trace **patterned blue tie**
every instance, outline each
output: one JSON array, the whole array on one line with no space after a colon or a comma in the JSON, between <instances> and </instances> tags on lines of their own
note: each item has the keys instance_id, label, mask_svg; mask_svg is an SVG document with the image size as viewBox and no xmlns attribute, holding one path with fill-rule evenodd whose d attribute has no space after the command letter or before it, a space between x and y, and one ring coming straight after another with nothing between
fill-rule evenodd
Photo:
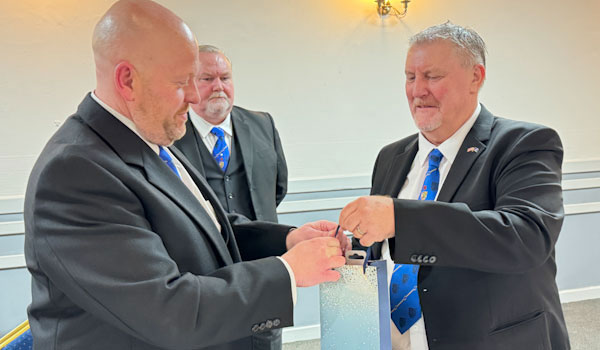
<instances>
[{"instance_id":1,"label":"patterned blue tie","mask_svg":"<svg viewBox=\"0 0 600 350\"><path fill-rule=\"evenodd\" d=\"M398 330L403 334L415 323L421 318L421 310L417 288L417 278L419 269L419 265L404 264L396 264L394 268L390 285L391 317ZM435 149L429 153L429 163L427 172L419 198L421 200L434 200L438 191L439 183L440 179L439 166L443 156L439 150Z\"/></svg>"},{"instance_id":2,"label":"patterned blue tie","mask_svg":"<svg viewBox=\"0 0 600 350\"><path fill-rule=\"evenodd\" d=\"M172 158L166 151L162 146L159 146L159 156L165 163L177 176L181 178L181 177L174 163Z\"/></svg>"},{"instance_id":3,"label":"patterned blue tie","mask_svg":"<svg viewBox=\"0 0 600 350\"><path fill-rule=\"evenodd\" d=\"M230 157L230 153L224 136L225 136L224 130L218 127L214 127L211 129L211 133L217 136L217 141L213 149L212 154L217 163L221 169L225 172L227 168Z\"/></svg>"}]
</instances>

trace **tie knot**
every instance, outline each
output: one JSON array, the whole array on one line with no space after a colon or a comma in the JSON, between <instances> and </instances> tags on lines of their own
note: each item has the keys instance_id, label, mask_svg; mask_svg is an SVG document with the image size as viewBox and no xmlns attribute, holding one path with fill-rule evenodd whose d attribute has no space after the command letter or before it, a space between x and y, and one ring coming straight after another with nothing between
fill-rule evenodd
<instances>
[{"instance_id":1,"label":"tie knot","mask_svg":"<svg viewBox=\"0 0 600 350\"><path fill-rule=\"evenodd\" d=\"M443 155L438 149L434 149L430 152L429 157L429 165L430 167L433 166L437 168L439 165L443 157Z\"/></svg>"},{"instance_id":2,"label":"tie knot","mask_svg":"<svg viewBox=\"0 0 600 350\"><path fill-rule=\"evenodd\" d=\"M218 137L223 137L225 134L223 130L219 127L213 127L210 132Z\"/></svg>"},{"instance_id":3,"label":"tie knot","mask_svg":"<svg viewBox=\"0 0 600 350\"><path fill-rule=\"evenodd\" d=\"M159 146L159 156L163 161L167 162L171 162L172 160L171 156L170 156L162 146Z\"/></svg>"}]
</instances>

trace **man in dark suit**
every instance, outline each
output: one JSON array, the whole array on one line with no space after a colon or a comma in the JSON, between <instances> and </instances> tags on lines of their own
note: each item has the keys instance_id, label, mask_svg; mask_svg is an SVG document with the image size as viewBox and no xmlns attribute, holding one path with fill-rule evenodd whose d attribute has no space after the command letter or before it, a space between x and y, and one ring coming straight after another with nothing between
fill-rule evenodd
<instances>
[{"instance_id":1,"label":"man in dark suit","mask_svg":"<svg viewBox=\"0 0 600 350\"><path fill-rule=\"evenodd\" d=\"M268 113L250 111L233 105L234 97L234 87L231 62L221 50L211 45L199 45L200 70L198 78L199 103L191 105L185 135L174 143L205 178L227 212L240 214L252 220L261 220L277 222L276 206L283 200L287 191L287 167L280 139L272 118ZM282 348L282 340L281 329L264 331L253 336L254 350L277 350ZM220 164L216 161L227 158ZM220 133L223 143L218 141ZM222 147L226 147L224 156Z\"/></svg>"},{"instance_id":2,"label":"man in dark suit","mask_svg":"<svg viewBox=\"0 0 600 350\"><path fill-rule=\"evenodd\" d=\"M561 184L562 145L555 131L543 126L496 117L478 102L478 93L485 79L485 44L475 31L448 23L425 29L412 38L406 61L406 93L413 118L421 132L384 147L376 160L372 180L372 196L362 197L346 206L340 216L340 224L365 246L372 246L376 257L392 258L397 264L391 277L391 294L406 295L397 303L392 302L393 349L430 350L509 349L566 349L570 347L555 280L556 267L554 249L563 220ZM393 316L409 303L416 289L418 297L405 315ZM418 277L411 287L410 274L417 269ZM417 264L404 271L405 264Z\"/></svg>"},{"instance_id":3,"label":"man in dark suit","mask_svg":"<svg viewBox=\"0 0 600 350\"><path fill-rule=\"evenodd\" d=\"M36 349L252 349L251 334L292 325L296 286L308 286L340 277L331 267L344 265L340 241L329 236L336 225L327 221L308 224L294 230L287 226L265 222L251 222L240 216L226 214L215 195L203 178L177 149L168 147L185 133L188 105L199 101L196 85L198 51L196 41L190 29L172 12L149 0L123 0L115 3L101 19L94 30L93 44L97 81L96 89L85 98L74 115L69 117L44 148L31 173L25 199L25 253L28 268L32 275L32 301L28 313Z\"/></svg>"},{"instance_id":4,"label":"man in dark suit","mask_svg":"<svg viewBox=\"0 0 600 350\"><path fill-rule=\"evenodd\" d=\"M219 49L210 45L200 45L199 50L200 73L198 83L200 103L191 105L185 136L174 143L206 179L219 198L224 208L229 212L242 214L251 220L261 220L277 222L276 206L283 200L287 191L287 167L280 139L272 117L267 113L250 111L233 105L234 99L234 87L231 62L228 57ZM220 166L217 162L221 145L216 134L222 132L229 160Z\"/></svg>"}]
</instances>

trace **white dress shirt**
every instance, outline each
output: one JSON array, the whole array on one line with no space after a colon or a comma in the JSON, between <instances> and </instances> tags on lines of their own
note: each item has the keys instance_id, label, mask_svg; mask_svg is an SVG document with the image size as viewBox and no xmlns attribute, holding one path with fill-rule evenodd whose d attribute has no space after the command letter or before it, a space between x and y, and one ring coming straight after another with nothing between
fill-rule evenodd
<instances>
[{"instance_id":1,"label":"white dress shirt","mask_svg":"<svg viewBox=\"0 0 600 350\"><path fill-rule=\"evenodd\" d=\"M442 153L443 157L439 167L440 178L439 189L435 199L441 190L447 175L459 151L459 149L465 138L475 122L481 110L479 102L471 117L449 138L437 147L430 143L420 132L418 138L418 151L414 159L404 184L398 196L399 199L418 199L420 195L421 189L427 173L429 153L436 148ZM428 346L425 325L423 315L406 333L401 334L390 318L391 326L392 350L429 350ZM394 264L390 254L388 241L384 240L382 247L382 258L387 260L388 284L391 280ZM396 235L401 237L402 232L397 232Z\"/></svg>"},{"instance_id":2,"label":"white dress shirt","mask_svg":"<svg viewBox=\"0 0 600 350\"><path fill-rule=\"evenodd\" d=\"M217 141L218 137L211 133L212 127L219 127L224 131L225 135L225 140L231 155L231 141L233 137L233 129L231 119L231 114L229 113L225 119L219 125L214 125L208 122L196 113L190 107L189 112L190 118L193 125L201 136L204 143L211 154Z\"/></svg>"},{"instance_id":3,"label":"white dress shirt","mask_svg":"<svg viewBox=\"0 0 600 350\"><path fill-rule=\"evenodd\" d=\"M213 207L209 201L204 197L185 168L177 158L170 151L167 147L163 147L171 157L176 168L181 176L181 179L189 190L193 193L214 223L218 231L221 231L221 226L218 221ZM158 155L160 151L158 145L151 142L144 138L139 132L133 121L123 115L102 101L92 91L91 97L101 106L118 120L130 129ZM297 288L295 280L295 276L291 267L283 258L277 257L284 265L290 277L293 305L296 305L297 297ZM229 115L222 124L229 121L228 127L230 132L229 141L231 140L232 130ZM207 132L214 137L213 148L216 141L216 136L210 133L210 128ZM212 153L212 148L209 149ZM192 111L190 108L190 115ZM196 115L198 118L203 119Z\"/></svg>"}]
</instances>

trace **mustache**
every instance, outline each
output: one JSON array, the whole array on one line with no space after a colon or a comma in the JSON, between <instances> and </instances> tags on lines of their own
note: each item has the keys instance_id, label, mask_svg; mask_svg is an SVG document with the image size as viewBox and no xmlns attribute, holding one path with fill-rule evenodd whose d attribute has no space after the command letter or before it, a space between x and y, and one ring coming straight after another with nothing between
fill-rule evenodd
<instances>
[{"instance_id":1,"label":"mustache","mask_svg":"<svg viewBox=\"0 0 600 350\"><path fill-rule=\"evenodd\" d=\"M427 101L417 98L415 98L412 103L414 105L412 106L418 107L429 106L438 107L438 104L435 102L431 101Z\"/></svg>"},{"instance_id":2,"label":"mustache","mask_svg":"<svg viewBox=\"0 0 600 350\"><path fill-rule=\"evenodd\" d=\"M223 92L221 91L213 93L209 97L209 99L218 98L224 98L228 100L229 100L228 96Z\"/></svg>"}]
</instances>

